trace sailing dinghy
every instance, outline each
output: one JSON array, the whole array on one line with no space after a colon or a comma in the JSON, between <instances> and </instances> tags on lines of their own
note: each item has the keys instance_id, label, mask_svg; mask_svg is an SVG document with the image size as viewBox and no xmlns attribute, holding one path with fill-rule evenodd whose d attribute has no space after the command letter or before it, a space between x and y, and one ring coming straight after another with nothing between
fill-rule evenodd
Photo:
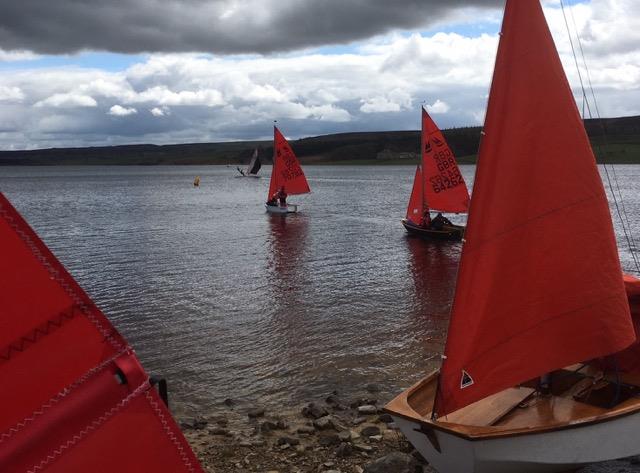
<instances>
[{"instance_id":1,"label":"sailing dinghy","mask_svg":"<svg viewBox=\"0 0 640 473\"><path fill-rule=\"evenodd\" d=\"M272 171L266 206L267 212L274 214L280 214L285 215L289 213L296 213L298 210L298 205L286 203L286 196L291 195L305 194L311 192L303 171L295 154L287 141L278 128L274 126L274 150ZM284 200L280 198L284 195Z\"/></svg>"},{"instance_id":2,"label":"sailing dinghy","mask_svg":"<svg viewBox=\"0 0 640 473\"><path fill-rule=\"evenodd\" d=\"M622 275L608 203L586 132L538 0L507 0L471 203L442 367L393 399L386 407L408 439L440 473L558 472L585 464L640 454L640 352L630 312L631 305L636 324L640 328L640 280Z\"/></svg>"},{"instance_id":3,"label":"sailing dinghy","mask_svg":"<svg viewBox=\"0 0 640 473\"><path fill-rule=\"evenodd\" d=\"M247 177L258 178L262 177L257 174L261 168L261 163L257 147L254 151L250 162L245 170L241 170L238 166L237 169L240 175L235 177Z\"/></svg>"},{"instance_id":4,"label":"sailing dinghy","mask_svg":"<svg viewBox=\"0 0 640 473\"><path fill-rule=\"evenodd\" d=\"M406 216L402 223L408 233L425 239L460 240L464 234L464 227L453 224L441 215L431 220L430 211L457 213L467 213L469 205L469 193L454 156L442 133L423 107L422 112L421 150L421 163L417 167Z\"/></svg>"},{"instance_id":5,"label":"sailing dinghy","mask_svg":"<svg viewBox=\"0 0 640 473\"><path fill-rule=\"evenodd\" d=\"M2 251L0 262L0 379L3 387L0 391L0 472L72 473L77 472L108 473L168 472L175 473L204 473L148 375L144 370L131 347L0 192L0 244Z\"/></svg>"}]
</instances>

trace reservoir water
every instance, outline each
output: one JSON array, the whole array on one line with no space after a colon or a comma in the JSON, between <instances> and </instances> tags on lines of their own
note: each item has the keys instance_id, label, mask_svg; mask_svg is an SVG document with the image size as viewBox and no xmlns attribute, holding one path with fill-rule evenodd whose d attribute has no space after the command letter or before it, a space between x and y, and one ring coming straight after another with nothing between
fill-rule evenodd
<instances>
[{"instance_id":1,"label":"reservoir water","mask_svg":"<svg viewBox=\"0 0 640 473\"><path fill-rule=\"evenodd\" d=\"M314 399L337 389L346 394L362 392L364 385L375 383L387 394L397 393L437 366L444 343L461 244L423 242L407 237L399 221L404 215L414 173L413 166L308 166L305 170L313 193L289 198L290 202L301 204L301 214L284 218L264 213L270 167L262 168L263 179L235 178L235 168L223 166L181 167L0 167L0 188L137 351L147 371L168 378L174 409L181 413L213 409L228 397L269 405ZM634 236L640 239L640 166L615 166L615 172ZM632 260L617 215L615 222L624 269L633 270ZM472 185L474 166L461 166L466 180ZM202 176L199 189L191 185L196 174ZM466 218L453 216L454 221L463 223Z\"/></svg>"}]
</instances>

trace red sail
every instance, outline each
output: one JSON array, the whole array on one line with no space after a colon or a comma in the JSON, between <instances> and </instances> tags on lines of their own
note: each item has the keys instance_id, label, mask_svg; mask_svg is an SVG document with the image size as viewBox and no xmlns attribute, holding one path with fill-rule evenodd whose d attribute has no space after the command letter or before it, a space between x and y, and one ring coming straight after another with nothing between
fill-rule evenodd
<instances>
[{"instance_id":1,"label":"red sail","mask_svg":"<svg viewBox=\"0 0 640 473\"><path fill-rule=\"evenodd\" d=\"M165 472L203 472L194 455L128 344L0 192L0 246L2 250L0 261L0 379L4 387L0 394L0 472L38 471L65 472L89 471L93 473L154 471Z\"/></svg>"},{"instance_id":2,"label":"red sail","mask_svg":"<svg viewBox=\"0 0 640 473\"><path fill-rule=\"evenodd\" d=\"M406 219L417 225L421 224L422 217L425 209L422 189L423 187L421 167L417 166L412 190L406 214Z\"/></svg>"},{"instance_id":3,"label":"red sail","mask_svg":"<svg viewBox=\"0 0 640 473\"><path fill-rule=\"evenodd\" d=\"M272 198L284 185L286 193L290 195L310 193L310 189L304 174L297 158L291 147L285 138L278 129L274 126L274 160L269 189L268 199Z\"/></svg>"},{"instance_id":4,"label":"red sail","mask_svg":"<svg viewBox=\"0 0 640 473\"><path fill-rule=\"evenodd\" d=\"M441 416L495 393L564 366L619 351L636 339L630 316L608 204L589 141L538 0L508 0L506 7L468 222L435 410Z\"/></svg>"},{"instance_id":5,"label":"red sail","mask_svg":"<svg viewBox=\"0 0 640 473\"><path fill-rule=\"evenodd\" d=\"M468 211L470 198L467 187L457 164L453 153L445 140L443 135L424 108L422 108L422 161L424 172L424 198L431 209L447 212L458 213L464 213Z\"/></svg>"}]
</instances>

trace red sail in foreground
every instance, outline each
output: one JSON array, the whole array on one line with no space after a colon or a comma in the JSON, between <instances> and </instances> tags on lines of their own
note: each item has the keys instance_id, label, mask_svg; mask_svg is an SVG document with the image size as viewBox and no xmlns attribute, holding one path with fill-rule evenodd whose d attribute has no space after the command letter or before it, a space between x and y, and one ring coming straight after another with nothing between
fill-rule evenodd
<instances>
[{"instance_id":1,"label":"red sail in foreground","mask_svg":"<svg viewBox=\"0 0 640 473\"><path fill-rule=\"evenodd\" d=\"M3 388L0 393L0 472L85 472L98 473L155 471L177 473L202 471L194 455L137 359L132 349L1 193L0 194L0 288L0 378Z\"/></svg>"},{"instance_id":2,"label":"red sail in foreground","mask_svg":"<svg viewBox=\"0 0 640 473\"><path fill-rule=\"evenodd\" d=\"M310 189L304 174L297 158L291 147L285 138L278 129L274 126L274 160L269 189L268 199L272 198L276 192L284 186L286 193L290 195L310 193Z\"/></svg>"},{"instance_id":3,"label":"red sail in foreground","mask_svg":"<svg viewBox=\"0 0 640 473\"><path fill-rule=\"evenodd\" d=\"M603 369L617 370L618 372L640 374L640 340L636 340L636 342L629 347L604 359L602 365ZM624 274L624 281L629 302L631 314L636 333L640 333L640 280L630 275Z\"/></svg>"},{"instance_id":4,"label":"red sail in foreground","mask_svg":"<svg viewBox=\"0 0 640 473\"><path fill-rule=\"evenodd\" d=\"M422 174L421 167L418 165L416 169L412 190L406 214L406 219L417 225L421 224L423 215L425 208L424 206Z\"/></svg>"},{"instance_id":5,"label":"red sail in foreground","mask_svg":"<svg viewBox=\"0 0 640 473\"><path fill-rule=\"evenodd\" d=\"M423 107L422 112L422 159L424 174L424 198L430 208L438 211L457 213L464 213L468 211L470 199L468 189L456 162L454 155L444 138L442 133Z\"/></svg>"},{"instance_id":6,"label":"red sail in foreground","mask_svg":"<svg viewBox=\"0 0 640 473\"><path fill-rule=\"evenodd\" d=\"M538 0L513 0L507 2L474 187L474 191L461 261L435 409L440 417L487 396L567 365L616 352L630 345L636 338L630 316L608 204L589 141Z\"/></svg>"}]
</instances>

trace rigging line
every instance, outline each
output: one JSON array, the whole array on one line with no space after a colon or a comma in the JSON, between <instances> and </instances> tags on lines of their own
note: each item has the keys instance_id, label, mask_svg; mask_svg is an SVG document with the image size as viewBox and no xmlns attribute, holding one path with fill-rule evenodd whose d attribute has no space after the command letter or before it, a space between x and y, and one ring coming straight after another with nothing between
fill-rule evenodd
<instances>
[{"instance_id":1,"label":"rigging line","mask_svg":"<svg viewBox=\"0 0 640 473\"><path fill-rule=\"evenodd\" d=\"M586 74L587 80L594 104L596 115L600 121L603 133L603 140L605 141L605 145L609 145L606 124L602 121L590 73L585 56L580 36L572 9L570 9L570 12L577 40ZM616 185L616 189L611 189L612 193L617 190L624 219L623 221L623 225L626 223L630 238L633 245L630 249L632 254L634 254L634 250L637 250L637 246L633 235L631 223L627 212L621 189L620 188L615 166L611 165L613 180ZM634 261L638 270L640 271L637 260L634 256ZM583 91L583 97L586 97L584 89ZM604 166L607 170L607 165L605 162Z\"/></svg>"},{"instance_id":2,"label":"rigging line","mask_svg":"<svg viewBox=\"0 0 640 473\"><path fill-rule=\"evenodd\" d=\"M609 145L607 134L606 124L602 121L589 69L586 60L580 36L572 9L570 10L572 21L576 34L577 40L586 74L588 84L593 99L594 107L602 128L605 145ZM615 165L611 165L611 169L613 174L613 180L616 185L616 189L619 197L623 216L624 216L623 225L626 223L630 239L633 246L629 248L637 269L640 273L640 263L636 254L638 247L635 241L630 220L627 211L617 176ZM605 169L608 167L605 162ZM583 94L586 92L583 89ZM614 192L613 187L611 192Z\"/></svg>"},{"instance_id":3,"label":"rigging line","mask_svg":"<svg viewBox=\"0 0 640 473\"><path fill-rule=\"evenodd\" d=\"M635 243L627 228L629 222L623 217L623 213L619 204L609 171L607 165L603 165L611 193L613 198L615 208L622 225L623 232L626 240L629 247L629 251L636 267L640 272L640 262L635 252ZM561 7L565 24L567 31L580 84L583 95L586 99L586 91L572 37L567 17L563 0L560 0ZM602 120L597 110L598 119L603 129L603 136L606 143L606 129L603 125ZM582 53L584 63L586 68L586 63L580 40L576 29L576 32ZM586 101L590 118L594 118L593 117L589 103ZM597 106L595 99L595 95L591 82L590 84L595 106ZM597 143L598 153L603 156L601 145ZM620 200L622 200L622 196L620 192ZM587 67L587 74L589 78L588 71Z\"/></svg>"}]
</instances>

